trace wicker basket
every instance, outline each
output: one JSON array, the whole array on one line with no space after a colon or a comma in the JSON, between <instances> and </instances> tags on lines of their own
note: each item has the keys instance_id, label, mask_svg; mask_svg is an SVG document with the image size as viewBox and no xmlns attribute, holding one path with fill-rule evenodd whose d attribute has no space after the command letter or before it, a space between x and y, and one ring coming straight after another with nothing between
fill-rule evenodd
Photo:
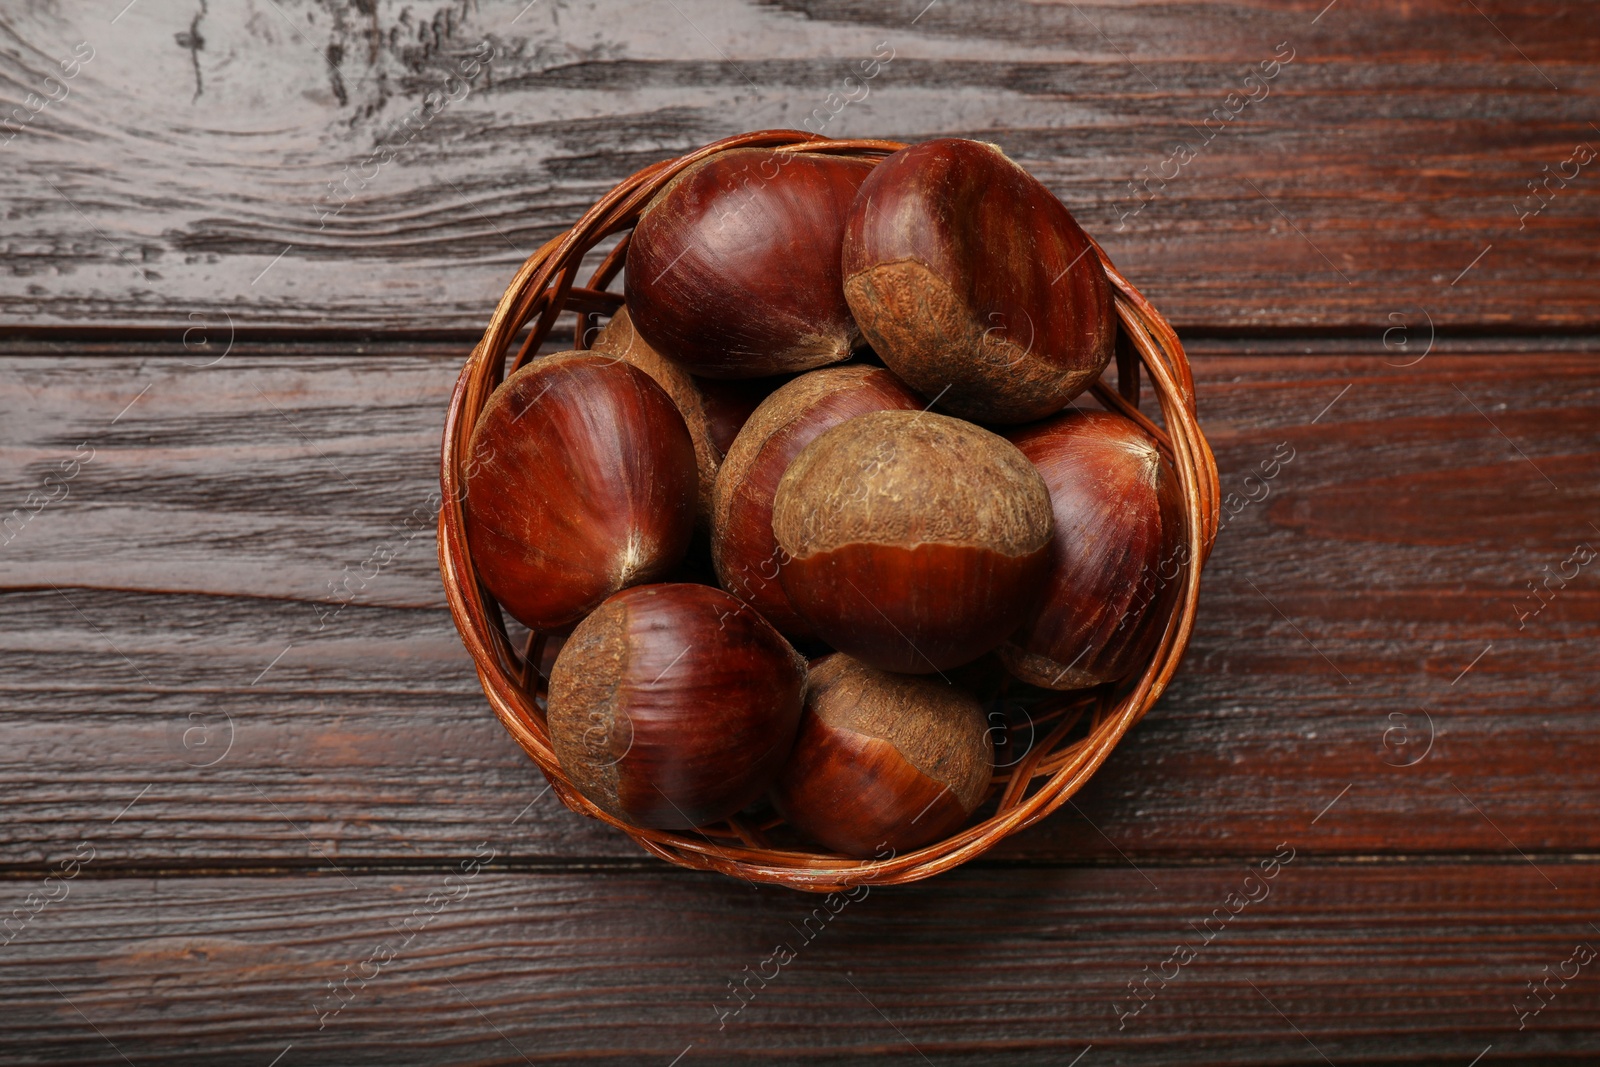
<instances>
[{"instance_id":1,"label":"wicker basket","mask_svg":"<svg viewBox=\"0 0 1600 1067\"><path fill-rule=\"evenodd\" d=\"M454 620L475 663L486 696L503 725L541 768L557 795L572 810L616 825L650 853L678 865L809 891L831 891L859 884L899 884L927 878L974 858L1063 805L1098 768L1125 733L1158 699L1179 663L1196 615L1200 570L1218 526L1218 490L1214 459L1197 422L1192 378L1183 349L1170 325L1113 266L1095 245L1113 285L1121 330L1117 347L1118 389L1096 382L1091 391L1104 406L1138 423L1155 438L1177 472L1185 508L1186 563L1181 570L1181 589L1161 640L1142 674L1117 687L1069 695L1035 709L1034 721L1050 728L1018 762L996 774L984 819L932 845L884 860L862 861L771 842L777 820L758 826L736 819L694 832L661 831L627 826L593 806L566 779L552 750L542 709L543 683L536 669L543 642L532 636L520 650L508 635L499 607L476 579L463 524L462 475L475 422L506 371L505 360L511 341L531 322L511 369L535 356L564 311L576 312L580 346L599 317L621 306L621 296L606 289L625 265L628 234L607 255L585 287L575 284L583 256L602 240L632 227L654 194L684 168L719 151L748 146L858 156L875 162L904 145L886 140L828 140L795 131L768 131L727 138L684 156L647 167L609 192L570 229L538 250L518 270L464 368L452 395L443 438L439 535L440 568ZM1165 430L1138 410L1140 364L1153 383Z\"/></svg>"}]
</instances>

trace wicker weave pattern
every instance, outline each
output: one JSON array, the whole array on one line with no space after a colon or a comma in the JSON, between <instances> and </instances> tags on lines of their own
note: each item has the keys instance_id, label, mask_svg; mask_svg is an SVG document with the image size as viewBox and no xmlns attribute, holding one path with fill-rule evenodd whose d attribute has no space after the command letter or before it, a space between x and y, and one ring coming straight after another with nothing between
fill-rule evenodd
<instances>
[{"instance_id":1,"label":"wicker weave pattern","mask_svg":"<svg viewBox=\"0 0 1600 1067\"><path fill-rule=\"evenodd\" d=\"M1118 392L1096 382L1091 391L1104 405L1145 427L1173 463L1184 499L1187 561L1180 571L1181 592L1156 651L1139 677L1112 695L1066 696L1034 717L1051 727L1019 763L996 774L994 814L948 838L910 853L864 862L819 852L772 847L762 828L735 819L697 834L638 829L621 823L591 805L565 778L549 743L536 671L542 641L517 650L508 635L498 606L476 579L465 535L462 495L471 433L484 405L503 377L510 343L524 326L533 325L511 365L514 370L537 352L564 311L577 312L580 347L597 317L622 305L621 296L606 289L624 266L629 241L626 234L583 287L575 284L583 256L603 239L631 228L654 194L684 168L714 153L738 147L770 147L781 151L847 154L875 161L904 146L892 141L838 141L782 130L739 135L644 169L618 185L567 231L534 253L517 271L459 377L450 402L442 448L439 559L451 611L496 716L547 776L555 792L570 809L616 825L651 853L671 863L819 893L859 884L899 884L927 878L982 854L1010 834L1051 814L1088 780L1131 726L1155 703L1174 673L1191 633L1197 606L1200 572L1218 525L1219 490L1214 458L1197 422L1192 375L1175 331L1095 246L1112 283L1123 334L1118 346ZM1150 379L1166 425L1164 431L1137 409L1140 366Z\"/></svg>"}]
</instances>

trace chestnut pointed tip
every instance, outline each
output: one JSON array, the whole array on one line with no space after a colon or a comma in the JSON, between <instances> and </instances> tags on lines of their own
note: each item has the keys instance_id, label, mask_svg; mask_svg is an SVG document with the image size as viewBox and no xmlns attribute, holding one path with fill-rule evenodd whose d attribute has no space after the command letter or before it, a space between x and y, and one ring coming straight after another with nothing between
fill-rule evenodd
<instances>
[{"instance_id":1,"label":"chestnut pointed tip","mask_svg":"<svg viewBox=\"0 0 1600 1067\"><path fill-rule=\"evenodd\" d=\"M1153 442L1141 436L1123 441L1120 445L1134 458L1137 477L1147 486L1153 488L1157 485L1161 470L1162 456L1159 449Z\"/></svg>"},{"instance_id":2,"label":"chestnut pointed tip","mask_svg":"<svg viewBox=\"0 0 1600 1067\"><path fill-rule=\"evenodd\" d=\"M614 569L615 580L620 588L632 585L652 567L654 561L650 558L644 543L644 538L638 528L633 528L629 533L625 541L619 548Z\"/></svg>"}]
</instances>

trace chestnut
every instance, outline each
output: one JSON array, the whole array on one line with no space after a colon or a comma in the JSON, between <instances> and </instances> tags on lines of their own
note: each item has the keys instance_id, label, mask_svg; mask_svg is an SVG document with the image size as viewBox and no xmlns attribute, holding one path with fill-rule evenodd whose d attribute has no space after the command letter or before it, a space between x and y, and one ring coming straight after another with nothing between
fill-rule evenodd
<instances>
[{"instance_id":1,"label":"chestnut","mask_svg":"<svg viewBox=\"0 0 1600 1067\"><path fill-rule=\"evenodd\" d=\"M779 579L798 613L834 648L881 669L913 673L939 671L969 662L998 645L1031 614L1048 567L1052 517L1048 491L1038 472L1016 447L993 433L961 420L926 412L884 411L860 415L822 433L798 455L780 480L773 508L772 531L783 556Z\"/></svg>"},{"instance_id":2,"label":"chestnut","mask_svg":"<svg viewBox=\"0 0 1600 1067\"><path fill-rule=\"evenodd\" d=\"M637 827L689 829L732 816L767 792L791 750L803 706L806 681L805 663L770 624L726 592L695 583L637 586L613 595L576 627L556 659L550 678L547 721L552 745L562 769L583 795L607 813Z\"/></svg>"},{"instance_id":3,"label":"chestnut","mask_svg":"<svg viewBox=\"0 0 1600 1067\"><path fill-rule=\"evenodd\" d=\"M907 147L885 158L863 184L847 219L842 253L846 298L864 336L889 368L948 412L980 422L1010 424L1035 420L1058 412L1095 380L1112 355L1116 329L1109 280L1092 244L1060 200L994 145L961 139L938 139Z\"/></svg>"},{"instance_id":4,"label":"chestnut","mask_svg":"<svg viewBox=\"0 0 1600 1067\"><path fill-rule=\"evenodd\" d=\"M1182 539L1182 502L1175 472L1151 439L1131 421L1108 412L1075 411L1010 434L1010 438L1039 471L1049 491L1054 519L1052 563L1039 609L998 651L1009 671L1025 682L1066 691L1120 680L1138 668L1154 651L1177 593L1186 544Z\"/></svg>"},{"instance_id":5,"label":"chestnut","mask_svg":"<svg viewBox=\"0 0 1600 1067\"><path fill-rule=\"evenodd\" d=\"M625 296L638 332L653 347L697 374L715 378L745 378L806 370L846 359L860 336L844 297L840 264L845 214L872 165L864 160L841 156L749 148L721 151L683 170L652 199L634 229L627 256Z\"/></svg>"},{"instance_id":6,"label":"chestnut","mask_svg":"<svg viewBox=\"0 0 1600 1067\"><path fill-rule=\"evenodd\" d=\"M723 587L753 606L781 631L793 637L814 637L814 632L794 608L779 579L781 556L772 532L773 503L778 483L796 454L826 430L862 413L892 409L920 409L924 403L889 371L878 367L852 365L811 370L778 389L758 407L728 452L718 475L712 508L711 549L715 569Z\"/></svg>"},{"instance_id":7,"label":"chestnut","mask_svg":"<svg viewBox=\"0 0 1600 1067\"><path fill-rule=\"evenodd\" d=\"M933 680L876 670L839 653L820 660L810 671L805 710L793 751L773 790L773 803L788 822L804 836L845 855L866 859L890 849L899 854L949 835L967 821L985 797L992 772L992 752L986 719L980 702L957 687Z\"/></svg>"},{"instance_id":8,"label":"chestnut","mask_svg":"<svg viewBox=\"0 0 1600 1067\"><path fill-rule=\"evenodd\" d=\"M466 532L476 574L505 611L532 630L554 630L576 621L620 588L657 579L684 557L692 535L697 474L694 447L686 424L670 398L648 374L625 362L588 353L572 352L538 358L513 374L489 398L472 433L464 479Z\"/></svg>"}]
</instances>

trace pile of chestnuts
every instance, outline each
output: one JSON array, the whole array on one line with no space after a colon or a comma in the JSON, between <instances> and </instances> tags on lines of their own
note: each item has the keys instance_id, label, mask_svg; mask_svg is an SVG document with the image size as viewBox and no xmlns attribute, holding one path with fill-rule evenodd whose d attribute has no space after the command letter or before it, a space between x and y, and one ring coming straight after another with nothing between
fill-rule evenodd
<instances>
[{"instance_id":1,"label":"pile of chestnuts","mask_svg":"<svg viewBox=\"0 0 1600 1067\"><path fill-rule=\"evenodd\" d=\"M1176 474L1154 441L1128 417L1073 405L1107 365L1118 337L1110 284L1095 247L1055 195L991 144L946 138L905 147L877 162L821 151L730 148L677 173L642 211L627 248L625 302L580 350L538 357L516 371L490 395L473 430L464 476L466 537L477 578L505 612L550 643L545 709L551 746L569 783L609 816L640 829L693 830L768 804L794 834L833 853L862 858L912 850L956 832L984 805L996 774L993 731L985 709L1002 677L1015 690L1079 691L1125 681L1148 661L1172 608L1182 523Z\"/></svg>"}]
</instances>

